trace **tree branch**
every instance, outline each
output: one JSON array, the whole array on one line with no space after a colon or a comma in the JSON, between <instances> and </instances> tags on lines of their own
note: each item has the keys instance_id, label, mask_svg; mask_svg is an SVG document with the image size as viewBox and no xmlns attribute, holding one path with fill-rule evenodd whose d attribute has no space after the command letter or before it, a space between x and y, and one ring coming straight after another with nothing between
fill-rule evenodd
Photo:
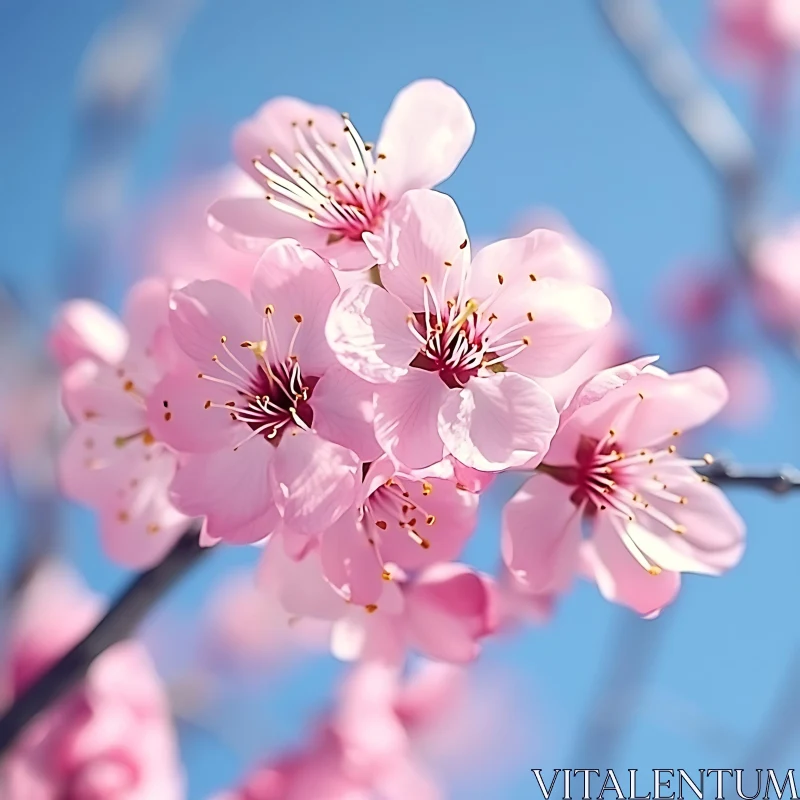
<instances>
[{"instance_id":1,"label":"tree branch","mask_svg":"<svg viewBox=\"0 0 800 800\"><path fill-rule=\"evenodd\" d=\"M800 470L789 465L778 469L756 469L744 467L723 459L697 470L712 482L722 486L745 486L764 490L777 494L783 494L800 489Z\"/></svg>"},{"instance_id":2,"label":"tree branch","mask_svg":"<svg viewBox=\"0 0 800 800\"><path fill-rule=\"evenodd\" d=\"M59 700L85 676L93 661L109 647L129 637L150 610L161 598L201 557L208 550L199 545L199 530L193 525L182 536L161 563L137 576L90 633L55 663L20 695L0 718L0 754L6 751L33 718Z\"/></svg>"}]
</instances>

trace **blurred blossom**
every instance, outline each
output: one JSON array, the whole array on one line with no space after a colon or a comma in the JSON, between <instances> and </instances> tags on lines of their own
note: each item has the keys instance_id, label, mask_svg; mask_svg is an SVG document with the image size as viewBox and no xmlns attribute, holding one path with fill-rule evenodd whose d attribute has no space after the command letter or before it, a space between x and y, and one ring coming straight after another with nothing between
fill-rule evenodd
<instances>
[{"instance_id":1,"label":"blurred blossom","mask_svg":"<svg viewBox=\"0 0 800 800\"><path fill-rule=\"evenodd\" d=\"M792 340L795 344L800 343L800 220L794 220L783 229L767 235L758 242L752 257L752 278L757 308L764 322L779 334Z\"/></svg>"},{"instance_id":2,"label":"blurred blossom","mask_svg":"<svg viewBox=\"0 0 800 800\"><path fill-rule=\"evenodd\" d=\"M178 800L184 797L183 778L179 767L177 745L165 692L146 651L137 642L125 641L110 647L93 662L83 682L28 726L0 766L0 795L6 800ZM49 563L39 569L19 600L11 621L5 655L6 691L12 700L90 629L99 617L102 605L67 568Z\"/></svg>"},{"instance_id":3,"label":"blurred blossom","mask_svg":"<svg viewBox=\"0 0 800 800\"><path fill-rule=\"evenodd\" d=\"M773 127L782 125L788 94L791 62L800 46L800 5L794 0L713 0L711 40L712 53L723 67L732 71L740 71L743 65L751 69L757 84L757 98L763 121Z\"/></svg>"},{"instance_id":4,"label":"blurred blossom","mask_svg":"<svg viewBox=\"0 0 800 800\"><path fill-rule=\"evenodd\" d=\"M271 665L294 658L303 653L327 649L329 629L322 621L293 619L280 605L275 588L269 585L262 587L258 586L252 571L248 570L225 576L209 600L203 623L204 651L206 659L219 669L231 669L237 672L258 672Z\"/></svg>"},{"instance_id":5,"label":"blurred blossom","mask_svg":"<svg viewBox=\"0 0 800 800\"><path fill-rule=\"evenodd\" d=\"M116 319L109 311L90 301L71 301L61 310L51 337L51 348L66 365L62 378L62 395L65 408L74 426L59 456L59 477L64 494L99 511L101 540L108 555L123 564L134 567L150 566L160 560L187 526L188 519L173 508L168 497L168 485L177 465L176 455L152 435L153 421L145 403L170 361L172 342L167 324L169 286L164 280L150 279L135 285L129 294L122 320ZM159 416L169 418L171 412L160 406Z\"/></svg>"},{"instance_id":6,"label":"blurred blossom","mask_svg":"<svg viewBox=\"0 0 800 800\"><path fill-rule=\"evenodd\" d=\"M222 279L245 291L249 285L252 272L259 254L244 253L233 248L209 228L207 221L207 209L216 198L227 193L261 198L263 191L234 166L183 183L179 182L153 203L142 216L134 233L138 242L137 267L148 274L158 275L180 284L193 280Z\"/></svg>"},{"instance_id":7,"label":"blurred blossom","mask_svg":"<svg viewBox=\"0 0 800 800\"><path fill-rule=\"evenodd\" d=\"M774 66L788 57L791 52L800 49L800 7L795 0L713 0L712 5L714 17L714 41L720 56L734 64L744 58L765 66Z\"/></svg>"},{"instance_id":8,"label":"blurred blossom","mask_svg":"<svg viewBox=\"0 0 800 800\"><path fill-rule=\"evenodd\" d=\"M58 381L50 363L31 347L30 343L36 335L17 301L0 286L0 357L4 366L4 379L0 387L0 463L11 478L18 491L39 494L51 490L55 479L54 454L58 429L64 421L58 400Z\"/></svg>"},{"instance_id":9,"label":"blurred blossom","mask_svg":"<svg viewBox=\"0 0 800 800\"><path fill-rule=\"evenodd\" d=\"M736 306L741 286L730 265L691 262L677 266L668 273L658 292L658 306L681 346L686 366L708 365L720 373L728 386L729 400L720 413L718 421L733 427L746 427L757 423L766 416L772 400L771 384L766 369L741 342L742 338L734 328L736 321Z\"/></svg>"},{"instance_id":10,"label":"blurred blossom","mask_svg":"<svg viewBox=\"0 0 800 800\"><path fill-rule=\"evenodd\" d=\"M513 704L504 692L491 692L491 703L476 702L479 686L460 668L424 662L406 679L392 667L372 662L357 666L343 681L335 708L318 722L304 746L254 771L239 789L221 795L217 800L372 800L378 796L383 800L438 800L447 796L435 777L437 773L458 771L460 776L480 776L486 767L496 768L495 758L508 765L509 739L521 732L517 724L508 727Z\"/></svg>"}]
</instances>

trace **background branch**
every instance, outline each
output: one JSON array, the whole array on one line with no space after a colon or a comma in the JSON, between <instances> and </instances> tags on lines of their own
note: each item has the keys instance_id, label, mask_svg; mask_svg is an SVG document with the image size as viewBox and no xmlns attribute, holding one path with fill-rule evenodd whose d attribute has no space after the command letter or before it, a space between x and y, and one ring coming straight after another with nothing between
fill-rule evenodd
<instances>
[{"instance_id":1,"label":"background branch","mask_svg":"<svg viewBox=\"0 0 800 800\"><path fill-rule=\"evenodd\" d=\"M199 543L199 530L194 526L185 532L161 563L137 576L90 633L55 663L20 695L14 701L0 719L0 754L6 751L33 718L59 700L85 676L93 661L109 647L129 637L148 612L175 583L198 561L208 548L202 548Z\"/></svg>"},{"instance_id":2,"label":"background branch","mask_svg":"<svg viewBox=\"0 0 800 800\"><path fill-rule=\"evenodd\" d=\"M800 470L791 466L785 466L779 469L756 469L745 467L723 459L716 461L710 465L698 470L702 474L708 477L710 481L718 485L725 486L737 485L756 488L779 494L783 494L791 491L800 489Z\"/></svg>"}]
</instances>

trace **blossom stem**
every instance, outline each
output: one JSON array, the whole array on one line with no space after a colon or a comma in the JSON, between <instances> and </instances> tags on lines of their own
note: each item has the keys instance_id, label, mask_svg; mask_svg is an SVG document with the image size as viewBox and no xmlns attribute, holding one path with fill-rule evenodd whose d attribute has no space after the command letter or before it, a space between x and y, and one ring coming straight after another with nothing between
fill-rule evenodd
<instances>
[{"instance_id":1,"label":"blossom stem","mask_svg":"<svg viewBox=\"0 0 800 800\"><path fill-rule=\"evenodd\" d=\"M778 469L766 469L760 470L741 466L727 460L719 460L709 465L698 469L699 473L705 476L713 483L723 486L744 486L761 489L777 494L783 494L800 489L800 469L788 465Z\"/></svg>"},{"instance_id":2,"label":"blossom stem","mask_svg":"<svg viewBox=\"0 0 800 800\"><path fill-rule=\"evenodd\" d=\"M108 648L130 636L151 609L169 590L201 557L209 548L200 547L198 526L191 526L159 564L135 577L127 588L113 604L91 632L66 653L14 700L12 704L0 718L0 755L6 751L29 723L40 713L50 707L70 691L86 674L94 660Z\"/></svg>"}]
</instances>

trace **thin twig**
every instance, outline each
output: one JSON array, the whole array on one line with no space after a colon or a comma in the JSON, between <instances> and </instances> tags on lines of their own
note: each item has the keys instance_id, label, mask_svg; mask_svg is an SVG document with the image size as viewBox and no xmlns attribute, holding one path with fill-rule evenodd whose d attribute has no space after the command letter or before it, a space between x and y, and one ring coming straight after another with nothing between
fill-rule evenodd
<instances>
[{"instance_id":1,"label":"thin twig","mask_svg":"<svg viewBox=\"0 0 800 800\"><path fill-rule=\"evenodd\" d=\"M791 466L785 466L779 469L756 469L739 465L723 459L717 461L697 471L709 478L711 482L723 486L743 486L756 488L777 494L783 494L800 489L800 470Z\"/></svg>"},{"instance_id":2,"label":"thin twig","mask_svg":"<svg viewBox=\"0 0 800 800\"><path fill-rule=\"evenodd\" d=\"M199 545L199 531L193 525L178 541L172 549L158 565L137 576L91 632L54 664L17 698L0 719L0 754L6 751L33 718L59 700L85 676L93 661L109 647L128 637L157 602L200 558L207 550Z\"/></svg>"}]
</instances>

